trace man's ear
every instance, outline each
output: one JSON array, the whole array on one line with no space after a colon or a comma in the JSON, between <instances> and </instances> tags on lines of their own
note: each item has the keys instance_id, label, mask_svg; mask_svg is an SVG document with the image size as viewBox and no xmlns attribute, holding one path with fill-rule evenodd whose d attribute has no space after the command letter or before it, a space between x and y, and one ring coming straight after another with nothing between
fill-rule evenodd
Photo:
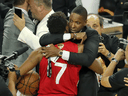
<instances>
[{"instance_id":1,"label":"man's ear","mask_svg":"<svg viewBox=\"0 0 128 96\"><path fill-rule=\"evenodd\" d=\"M85 20L84 25L85 27L87 23L87 20Z\"/></svg>"},{"instance_id":2,"label":"man's ear","mask_svg":"<svg viewBox=\"0 0 128 96\"><path fill-rule=\"evenodd\" d=\"M101 31L103 31L103 24L101 27Z\"/></svg>"},{"instance_id":3,"label":"man's ear","mask_svg":"<svg viewBox=\"0 0 128 96\"><path fill-rule=\"evenodd\" d=\"M39 6L38 8L40 12L43 12L44 8L44 6Z\"/></svg>"},{"instance_id":4,"label":"man's ear","mask_svg":"<svg viewBox=\"0 0 128 96\"><path fill-rule=\"evenodd\" d=\"M67 24L66 29L64 32L65 33L69 33L69 28Z\"/></svg>"}]
</instances>

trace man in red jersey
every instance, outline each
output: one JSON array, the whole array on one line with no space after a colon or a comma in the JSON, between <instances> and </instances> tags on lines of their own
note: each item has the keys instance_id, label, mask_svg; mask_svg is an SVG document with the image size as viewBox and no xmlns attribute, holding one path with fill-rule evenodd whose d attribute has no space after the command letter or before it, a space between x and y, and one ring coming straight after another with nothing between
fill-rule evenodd
<instances>
[{"instance_id":1,"label":"man in red jersey","mask_svg":"<svg viewBox=\"0 0 128 96\"><path fill-rule=\"evenodd\" d=\"M40 77L40 82L39 87L38 96L76 96L77 94L77 84L79 80L79 71L81 68L81 66L80 66L69 64L64 60L61 58L55 57L51 57L48 59L44 58L42 54L42 47L38 49L34 51L33 51L26 61L19 67L21 77L23 75L33 68L39 63L40 63L39 71ZM66 17L62 12L56 12L49 17L47 25L51 34L58 34L61 32L68 32L68 26L67 22ZM69 41L55 45L56 47L62 49L60 50L70 51L76 53L82 53L83 51L83 45L78 45ZM10 89L11 92L14 92L15 86L16 77L17 77L15 73L13 71L13 73L9 75L12 75L11 81L10 79L12 85ZM101 67L99 63L98 63L96 59L94 62L99 68ZM15 96L15 93L13 93L14 95ZM50 62L51 64L51 65L49 64Z\"/></svg>"}]
</instances>

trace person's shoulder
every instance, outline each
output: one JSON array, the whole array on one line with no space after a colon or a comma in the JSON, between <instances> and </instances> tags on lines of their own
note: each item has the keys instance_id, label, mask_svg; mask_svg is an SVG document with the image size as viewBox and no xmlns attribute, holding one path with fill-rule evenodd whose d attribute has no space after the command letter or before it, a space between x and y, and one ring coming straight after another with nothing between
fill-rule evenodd
<instances>
[{"instance_id":1,"label":"person's shoulder","mask_svg":"<svg viewBox=\"0 0 128 96\"><path fill-rule=\"evenodd\" d=\"M97 31L91 28L86 26L86 30L85 31L88 36L97 36L95 35L99 36Z\"/></svg>"},{"instance_id":2,"label":"person's shoulder","mask_svg":"<svg viewBox=\"0 0 128 96\"><path fill-rule=\"evenodd\" d=\"M102 36L105 38L115 40L113 39L118 40L120 39L114 35L106 34L102 33Z\"/></svg>"},{"instance_id":3,"label":"person's shoulder","mask_svg":"<svg viewBox=\"0 0 128 96\"><path fill-rule=\"evenodd\" d=\"M14 14L13 15L14 11L13 9L10 9L7 13L5 17L6 18L4 19L13 18Z\"/></svg>"},{"instance_id":4,"label":"person's shoulder","mask_svg":"<svg viewBox=\"0 0 128 96\"><path fill-rule=\"evenodd\" d=\"M91 28L86 26L86 32L89 33L94 33L98 34L99 33L95 30Z\"/></svg>"}]
</instances>

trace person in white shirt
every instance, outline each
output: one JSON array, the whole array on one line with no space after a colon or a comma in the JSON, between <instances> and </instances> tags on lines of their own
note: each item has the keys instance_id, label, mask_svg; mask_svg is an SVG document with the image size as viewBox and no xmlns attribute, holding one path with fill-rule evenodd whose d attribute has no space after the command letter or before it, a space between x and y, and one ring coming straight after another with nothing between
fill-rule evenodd
<instances>
[{"instance_id":1,"label":"person in white shirt","mask_svg":"<svg viewBox=\"0 0 128 96\"><path fill-rule=\"evenodd\" d=\"M39 39L42 35L47 33L49 32L47 26L47 21L49 16L53 13L55 12L52 9L52 1L50 0L29 0L30 9L32 13L32 17L37 20L41 22L37 25L37 29L34 31L36 31L36 35L27 27L26 26L24 22L26 21L22 18L23 19L17 18L19 17L14 14L14 20L15 24L14 22L15 25L21 32L18 38L19 41L26 43L33 49L37 49L37 48L41 47L39 43ZM19 23L22 21L24 23Z\"/></svg>"}]
</instances>

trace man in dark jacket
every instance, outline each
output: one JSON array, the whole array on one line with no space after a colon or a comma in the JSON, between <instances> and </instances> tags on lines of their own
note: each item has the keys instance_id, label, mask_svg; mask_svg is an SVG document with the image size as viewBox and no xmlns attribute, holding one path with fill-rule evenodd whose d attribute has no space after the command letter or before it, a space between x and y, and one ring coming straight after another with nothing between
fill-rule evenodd
<instances>
[{"instance_id":1,"label":"man in dark jacket","mask_svg":"<svg viewBox=\"0 0 128 96\"><path fill-rule=\"evenodd\" d=\"M40 43L42 46L47 45L52 43L54 44L66 41L67 40L72 39L73 42L80 43L80 40L76 40L76 39L80 39L84 36L80 36L76 33L82 32L86 32L87 36L86 42L85 40L84 43L84 52L79 54L65 51L60 51L62 50L57 49L52 45L49 47L45 48L44 53L45 51L45 55L47 58L53 56L61 56L62 58L62 59L66 60L70 63L76 65L81 65L82 67L82 68L79 73L80 81L79 79L78 90L78 96L97 96L98 87L97 78L96 80L95 70L97 70L96 66L92 64L97 55L98 51L99 42L99 38L98 33L94 30L86 26L87 18L87 12L85 8L81 6L77 6L79 7L74 8L69 18L69 25L71 33L63 34L46 34L41 37L40 42Z\"/></svg>"}]
</instances>

